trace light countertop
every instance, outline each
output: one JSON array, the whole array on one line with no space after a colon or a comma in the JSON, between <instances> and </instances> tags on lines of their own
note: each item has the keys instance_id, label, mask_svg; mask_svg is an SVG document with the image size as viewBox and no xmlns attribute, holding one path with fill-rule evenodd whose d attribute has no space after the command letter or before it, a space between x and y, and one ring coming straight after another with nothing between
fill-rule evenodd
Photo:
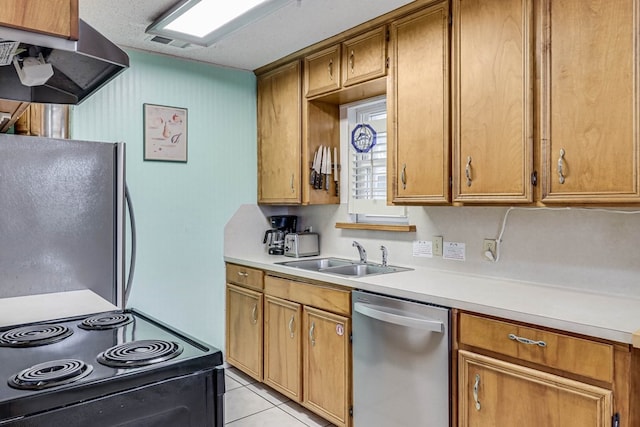
<instances>
[{"instance_id":1,"label":"light countertop","mask_svg":"<svg viewBox=\"0 0 640 427\"><path fill-rule=\"evenodd\" d=\"M276 263L295 259L282 256L272 256L255 252L243 254L231 251L235 253L225 253L224 261L274 272L338 284L352 288L430 303L542 326L619 342L640 347L640 299L607 295L520 281L471 275L418 267L408 271L357 278L343 277L280 265ZM324 254L321 258L332 256Z\"/></svg>"}]
</instances>

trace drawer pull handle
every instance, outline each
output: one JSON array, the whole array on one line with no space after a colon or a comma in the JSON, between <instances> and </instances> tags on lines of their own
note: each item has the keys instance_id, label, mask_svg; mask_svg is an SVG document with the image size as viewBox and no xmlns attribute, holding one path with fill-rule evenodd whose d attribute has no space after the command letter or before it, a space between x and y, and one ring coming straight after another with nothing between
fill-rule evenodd
<instances>
[{"instance_id":1,"label":"drawer pull handle","mask_svg":"<svg viewBox=\"0 0 640 427\"><path fill-rule=\"evenodd\" d=\"M478 392L480 380L480 375L476 373L473 389L473 396L476 410L478 411L481 409L481 405L478 399Z\"/></svg>"},{"instance_id":2,"label":"drawer pull handle","mask_svg":"<svg viewBox=\"0 0 640 427\"><path fill-rule=\"evenodd\" d=\"M239 271L237 272L238 276L244 277L248 277L249 274L246 272Z\"/></svg>"},{"instance_id":3,"label":"drawer pull handle","mask_svg":"<svg viewBox=\"0 0 640 427\"><path fill-rule=\"evenodd\" d=\"M254 304L252 310L252 316L251 323L255 325L256 324L257 324L258 317L257 312L257 304Z\"/></svg>"},{"instance_id":4,"label":"drawer pull handle","mask_svg":"<svg viewBox=\"0 0 640 427\"><path fill-rule=\"evenodd\" d=\"M349 58L349 65L352 73L354 73L354 71L355 55L354 50L351 50Z\"/></svg>"},{"instance_id":5,"label":"drawer pull handle","mask_svg":"<svg viewBox=\"0 0 640 427\"><path fill-rule=\"evenodd\" d=\"M290 338L294 339L294 315L292 315L288 324L288 326L290 334Z\"/></svg>"},{"instance_id":6,"label":"drawer pull handle","mask_svg":"<svg viewBox=\"0 0 640 427\"><path fill-rule=\"evenodd\" d=\"M406 190L407 183L406 176L406 162L403 166L401 174L401 180L403 189Z\"/></svg>"},{"instance_id":7,"label":"drawer pull handle","mask_svg":"<svg viewBox=\"0 0 640 427\"><path fill-rule=\"evenodd\" d=\"M330 79L331 80L333 80L333 59L330 59L328 67L328 71Z\"/></svg>"},{"instance_id":8,"label":"drawer pull handle","mask_svg":"<svg viewBox=\"0 0 640 427\"><path fill-rule=\"evenodd\" d=\"M540 347L546 347L547 345L545 341L537 341L522 337L517 336L514 334L509 334L508 337L511 340L513 340L523 344L532 345L536 345Z\"/></svg>"},{"instance_id":9,"label":"drawer pull handle","mask_svg":"<svg viewBox=\"0 0 640 427\"><path fill-rule=\"evenodd\" d=\"M465 169L466 181L467 186L470 187L472 184L472 172L471 167L472 157L468 155Z\"/></svg>"},{"instance_id":10,"label":"drawer pull handle","mask_svg":"<svg viewBox=\"0 0 640 427\"><path fill-rule=\"evenodd\" d=\"M557 166L559 178L558 176L559 182L560 184L564 184L565 182L564 167L564 160L565 150L561 148Z\"/></svg>"},{"instance_id":11,"label":"drawer pull handle","mask_svg":"<svg viewBox=\"0 0 640 427\"><path fill-rule=\"evenodd\" d=\"M309 336L311 343L312 346L315 346L315 338L314 334L315 330L315 323L313 322L312 321L311 326L309 332Z\"/></svg>"}]
</instances>

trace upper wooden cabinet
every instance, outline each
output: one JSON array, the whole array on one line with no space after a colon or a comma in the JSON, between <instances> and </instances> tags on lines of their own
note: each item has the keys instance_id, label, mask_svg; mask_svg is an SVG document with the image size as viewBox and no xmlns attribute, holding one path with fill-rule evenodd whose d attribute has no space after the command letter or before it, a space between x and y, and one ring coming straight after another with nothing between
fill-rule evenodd
<instances>
[{"instance_id":1,"label":"upper wooden cabinet","mask_svg":"<svg viewBox=\"0 0 640 427\"><path fill-rule=\"evenodd\" d=\"M0 9L0 25L41 33L74 40L78 40L78 0L4 0Z\"/></svg>"},{"instance_id":2,"label":"upper wooden cabinet","mask_svg":"<svg viewBox=\"0 0 640 427\"><path fill-rule=\"evenodd\" d=\"M569 203L624 203L640 201L639 140L640 136L638 111L640 107L640 56L638 50L638 35L640 31L640 10L636 0L600 1L565 0L560 2L544 0L542 14L544 42L542 52L542 101L540 112L542 127L541 150L543 163L542 174L542 201L546 203L558 202Z\"/></svg>"},{"instance_id":3,"label":"upper wooden cabinet","mask_svg":"<svg viewBox=\"0 0 640 427\"><path fill-rule=\"evenodd\" d=\"M392 203L446 203L450 202L449 181L450 174L449 93L449 2L445 1L435 6L390 23L390 63L387 94L388 110L388 156L389 174L387 195Z\"/></svg>"},{"instance_id":4,"label":"upper wooden cabinet","mask_svg":"<svg viewBox=\"0 0 640 427\"><path fill-rule=\"evenodd\" d=\"M0 132L7 132L12 125L18 120L25 111L30 104L26 102L15 101L0 99L0 113L5 113L9 115L8 117L4 116L0 119Z\"/></svg>"},{"instance_id":5,"label":"upper wooden cabinet","mask_svg":"<svg viewBox=\"0 0 640 427\"><path fill-rule=\"evenodd\" d=\"M258 203L281 204L301 204L301 138L302 134L301 87L302 80L300 61L295 61L258 77L258 112Z\"/></svg>"},{"instance_id":6,"label":"upper wooden cabinet","mask_svg":"<svg viewBox=\"0 0 640 427\"><path fill-rule=\"evenodd\" d=\"M305 78L306 96L311 97L339 89L341 86L341 66L340 45L338 44L305 57Z\"/></svg>"},{"instance_id":7,"label":"upper wooden cabinet","mask_svg":"<svg viewBox=\"0 0 640 427\"><path fill-rule=\"evenodd\" d=\"M453 88L453 198L454 202L519 203L532 201L531 175L533 168L533 15L532 0L453 0Z\"/></svg>"},{"instance_id":8,"label":"upper wooden cabinet","mask_svg":"<svg viewBox=\"0 0 640 427\"><path fill-rule=\"evenodd\" d=\"M342 43L342 86L349 86L386 75L386 43L387 31L385 25L376 29L353 38Z\"/></svg>"},{"instance_id":9,"label":"upper wooden cabinet","mask_svg":"<svg viewBox=\"0 0 640 427\"><path fill-rule=\"evenodd\" d=\"M387 57L387 30L385 25L365 33L306 56L305 61L305 95L310 98L381 77L385 77L387 69L386 65Z\"/></svg>"}]
</instances>

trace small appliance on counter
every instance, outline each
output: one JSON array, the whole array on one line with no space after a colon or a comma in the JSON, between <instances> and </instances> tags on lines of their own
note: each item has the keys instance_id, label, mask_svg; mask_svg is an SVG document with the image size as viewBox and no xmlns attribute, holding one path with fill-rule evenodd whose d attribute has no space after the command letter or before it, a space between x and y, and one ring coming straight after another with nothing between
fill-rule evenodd
<instances>
[{"instance_id":1,"label":"small appliance on counter","mask_svg":"<svg viewBox=\"0 0 640 427\"><path fill-rule=\"evenodd\" d=\"M293 215L275 215L270 217L271 228L266 231L264 236L263 243L268 245L268 253L271 255L282 255L286 252L284 251L285 243L285 236L290 233L295 233L297 225L297 216Z\"/></svg>"},{"instance_id":2,"label":"small appliance on counter","mask_svg":"<svg viewBox=\"0 0 640 427\"><path fill-rule=\"evenodd\" d=\"M307 232L302 233L290 233L285 236L284 241L284 255L286 256L299 258L300 257L316 256L320 254L319 247L319 236L317 233Z\"/></svg>"}]
</instances>

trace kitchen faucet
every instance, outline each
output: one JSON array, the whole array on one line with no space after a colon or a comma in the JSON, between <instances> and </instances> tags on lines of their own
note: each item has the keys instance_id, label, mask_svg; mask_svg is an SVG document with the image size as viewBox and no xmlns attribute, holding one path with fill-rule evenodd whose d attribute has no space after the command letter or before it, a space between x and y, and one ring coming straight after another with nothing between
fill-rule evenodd
<instances>
[{"instance_id":1,"label":"kitchen faucet","mask_svg":"<svg viewBox=\"0 0 640 427\"><path fill-rule=\"evenodd\" d=\"M382 245L381 244L380 249L382 252L382 263L381 261L382 266L386 267L388 264L388 251L386 247Z\"/></svg>"},{"instance_id":2,"label":"kitchen faucet","mask_svg":"<svg viewBox=\"0 0 640 427\"><path fill-rule=\"evenodd\" d=\"M361 263L363 264L367 262L367 257L366 252L363 246L356 241L353 241L353 242L352 246L357 248L358 252L359 252L360 262Z\"/></svg>"}]
</instances>

